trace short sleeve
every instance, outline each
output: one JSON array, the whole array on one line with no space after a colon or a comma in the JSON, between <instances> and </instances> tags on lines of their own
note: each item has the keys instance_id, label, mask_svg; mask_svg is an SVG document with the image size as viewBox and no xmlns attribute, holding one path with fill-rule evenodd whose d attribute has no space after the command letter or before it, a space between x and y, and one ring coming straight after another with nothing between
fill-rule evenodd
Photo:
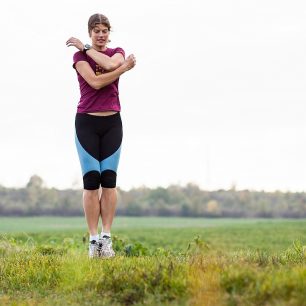
<instances>
[{"instance_id":1,"label":"short sleeve","mask_svg":"<svg viewBox=\"0 0 306 306\"><path fill-rule=\"evenodd\" d=\"M119 53L121 53L125 59L125 52L122 48L118 47L114 49L114 54Z\"/></svg>"},{"instance_id":2,"label":"short sleeve","mask_svg":"<svg viewBox=\"0 0 306 306\"><path fill-rule=\"evenodd\" d=\"M76 69L75 66L77 62L82 61L87 61L87 57L86 54L85 54L81 51L79 51L75 53L73 57L73 65L72 65L74 69Z\"/></svg>"}]
</instances>

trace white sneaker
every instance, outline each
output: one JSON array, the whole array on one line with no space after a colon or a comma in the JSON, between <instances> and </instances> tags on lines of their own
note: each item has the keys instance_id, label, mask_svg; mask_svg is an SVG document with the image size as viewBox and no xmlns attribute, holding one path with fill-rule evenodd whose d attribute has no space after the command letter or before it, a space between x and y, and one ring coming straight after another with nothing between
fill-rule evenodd
<instances>
[{"instance_id":1,"label":"white sneaker","mask_svg":"<svg viewBox=\"0 0 306 306\"><path fill-rule=\"evenodd\" d=\"M98 244L99 244L98 248L99 256L102 257L108 258L116 256L115 255L115 253L112 247L112 241L110 237L102 237L101 239L100 237Z\"/></svg>"},{"instance_id":2,"label":"white sneaker","mask_svg":"<svg viewBox=\"0 0 306 306\"><path fill-rule=\"evenodd\" d=\"M95 241L97 240L91 240L93 241L89 242L89 258L94 258L99 257L98 244L99 243Z\"/></svg>"}]
</instances>

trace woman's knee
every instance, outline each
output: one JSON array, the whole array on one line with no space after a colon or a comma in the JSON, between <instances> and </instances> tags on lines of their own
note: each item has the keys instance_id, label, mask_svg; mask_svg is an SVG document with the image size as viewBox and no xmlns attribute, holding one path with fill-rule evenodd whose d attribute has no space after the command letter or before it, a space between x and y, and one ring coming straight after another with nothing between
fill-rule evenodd
<instances>
[{"instance_id":1,"label":"woman's knee","mask_svg":"<svg viewBox=\"0 0 306 306\"><path fill-rule=\"evenodd\" d=\"M83 192L83 197L86 199L98 199L99 197L99 189L93 190L88 190L84 189Z\"/></svg>"},{"instance_id":2,"label":"woman's knee","mask_svg":"<svg viewBox=\"0 0 306 306\"><path fill-rule=\"evenodd\" d=\"M111 170L103 170L101 174L101 187L104 188L115 188L116 186L116 180L117 176L116 172L115 172Z\"/></svg>"},{"instance_id":3,"label":"woman's knee","mask_svg":"<svg viewBox=\"0 0 306 306\"><path fill-rule=\"evenodd\" d=\"M100 188L100 173L97 171L88 171L83 177L83 182L85 191L86 190L96 190Z\"/></svg>"}]
</instances>

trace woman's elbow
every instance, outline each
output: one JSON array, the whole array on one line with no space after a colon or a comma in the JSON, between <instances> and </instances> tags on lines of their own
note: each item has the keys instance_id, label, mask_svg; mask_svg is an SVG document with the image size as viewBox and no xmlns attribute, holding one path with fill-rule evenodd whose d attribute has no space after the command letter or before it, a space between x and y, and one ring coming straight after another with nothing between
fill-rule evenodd
<instances>
[{"instance_id":1,"label":"woman's elbow","mask_svg":"<svg viewBox=\"0 0 306 306\"><path fill-rule=\"evenodd\" d=\"M113 71L120 67L123 63L124 61L120 62L112 62L109 64L108 71Z\"/></svg>"},{"instance_id":2,"label":"woman's elbow","mask_svg":"<svg viewBox=\"0 0 306 306\"><path fill-rule=\"evenodd\" d=\"M89 84L93 89L98 90L104 86L101 86L101 84L95 80L91 81Z\"/></svg>"}]
</instances>

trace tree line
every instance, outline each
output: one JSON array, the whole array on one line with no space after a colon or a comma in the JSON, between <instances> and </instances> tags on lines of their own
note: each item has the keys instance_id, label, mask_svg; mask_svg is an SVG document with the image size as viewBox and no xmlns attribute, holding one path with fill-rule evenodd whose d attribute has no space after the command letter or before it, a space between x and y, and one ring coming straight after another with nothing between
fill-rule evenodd
<instances>
[{"instance_id":1,"label":"tree line","mask_svg":"<svg viewBox=\"0 0 306 306\"><path fill-rule=\"evenodd\" d=\"M167 188L160 187L153 189L145 187L134 188L128 191L118 189L118 196L117 215L134 216L173 216L196 217L211 217L215 218L222 217L255 218L259 217L270 218L306 218L306 192L284 192L278 191L272 192L245 190L236 190L232 188L228 190L204 191L194 184L189 184L185 186L172 185ZM63 190L44 187L43 180L38 176L34 174L24 188L7 188L0 185L0 216L31 216L44 215L67 216L83 216L82 195L82 190L69 189Z\"/></svg>"}]
</instances>

